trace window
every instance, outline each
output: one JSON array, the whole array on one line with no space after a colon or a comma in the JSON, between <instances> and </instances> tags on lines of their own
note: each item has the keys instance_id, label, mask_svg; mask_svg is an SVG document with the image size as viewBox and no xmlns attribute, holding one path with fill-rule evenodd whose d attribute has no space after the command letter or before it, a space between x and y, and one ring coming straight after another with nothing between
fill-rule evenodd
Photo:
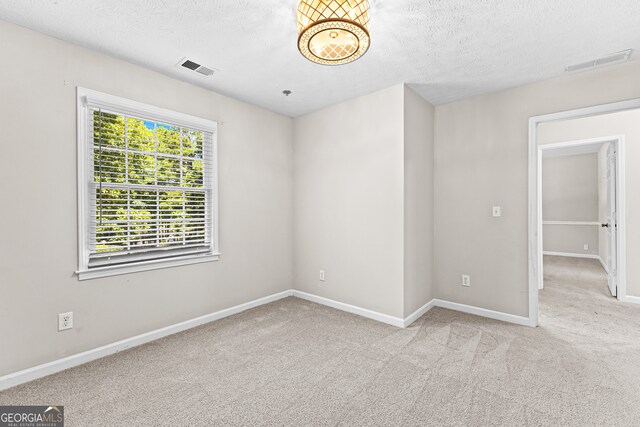
<instances>
[{"instance_id":1,"label":"window","mask_svg":"<svg viewBox=\"0 0 640 427\"><path fill-rule=\"evenodd\" d=\"M216 122L162 109L78 87L79 218L80 230L79 278L84 279L214 260L218 259L217 232L216 143Z\"/></svg>"}]
</instances>

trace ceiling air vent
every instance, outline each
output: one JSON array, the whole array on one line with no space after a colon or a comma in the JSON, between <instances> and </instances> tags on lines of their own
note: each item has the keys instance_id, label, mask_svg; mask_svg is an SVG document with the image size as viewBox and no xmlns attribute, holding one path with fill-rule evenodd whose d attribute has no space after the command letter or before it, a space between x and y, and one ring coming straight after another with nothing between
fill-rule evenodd
<instances>
[{"instance_id":1,"label":"ceiling air vent","mask_svg":"<svg viewBox=\"0 0 640 427\"><path fill-rule=\"evenodd\" d=\"M214 74L217 70L200 64L198 62L185 58L178 63L178 66L180 66L198 73L205 76L210 76Z\"/></svg>"},{"instance_id":2,"label":"ceiling air vent","mask_svg":"<svg viewBox=\"0 0 640 427\"><path fill-rule=\"evenodd\" d=\"M571 65L567 67L566 68L566 72L571 73L571 72L575 72L587 70L595 67L596 60L592 60L592 61L585 62L578 64Z\"/></svg>"},{"instance_id":3,"label":"ceiling air vent","mask_svg":"<svg viewBox=\"0 0 640 427\"><path fill-rule=\"evenodd\" d=\"M588 70L625 61L629 59L633 50L629 49L627 50L611 54L592 60L584 62L577 64L570 65L566 67L565 72L570 73Z\"/></svg>"},{"instance_id":4,"label":"ceiling air vent","mask_svg":"<svg viewBox=\"0 0 640 427\"><path fill-rule=\"evenodd\" d=\"M596 66L602 66L619 62L625 61L629 59L631 55L631 49L625 51L619 52L605 56L596 60Z\"/></svg>"}]
</instances>

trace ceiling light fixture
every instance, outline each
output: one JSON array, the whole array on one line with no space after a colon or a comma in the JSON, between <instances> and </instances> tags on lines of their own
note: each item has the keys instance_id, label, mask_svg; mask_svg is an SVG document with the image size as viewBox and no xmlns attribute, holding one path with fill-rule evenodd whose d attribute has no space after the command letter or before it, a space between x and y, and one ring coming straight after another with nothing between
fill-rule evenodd
<instances>
[{"instance_id":1,"label":"ceiling light fixture","mask_svg":"<svg viewBox=\"0 0 640 427\"><path fill-rule=\"evenodd\" d=\"M298 48L302 55L313 62L324 65L340 65L354 61L360 57L369 49L370 37L368 29L369 17L369 4L367 0L300 0L297 9L298 33Z\"/></svg>"}]
</instances>

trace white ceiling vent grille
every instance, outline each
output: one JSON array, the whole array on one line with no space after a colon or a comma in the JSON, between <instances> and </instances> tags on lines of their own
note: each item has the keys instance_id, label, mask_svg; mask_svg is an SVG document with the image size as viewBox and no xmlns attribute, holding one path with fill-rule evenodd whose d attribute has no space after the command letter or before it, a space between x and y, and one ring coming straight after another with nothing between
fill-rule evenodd
<instances>
[{"instance_id":1,"label":"white ceiling vent grille","mask_svg":"<svg viewBox=\"0 0 640 427\"><path fill-rule=\"evenodd\" d=\"M205 66L193 60L187 58L183 58L177 65L186 69L194 71L204 76L210 76L214 74L217 70L213 68Z\"/></svg>"},{"instance_id":2,"label":"white ceiling vent grille","mask_svg":"<svg viewBox=\"0 0 640 427\"><path fill-rule=\"evenodd\" d=\"M621 62L628 60L631 57L632 49L630 49L623 51L614 53L592 60L584 62L577 64L570 65L566 67L565 72L570 73L589 70L590 69L596 68Z\"/></svg>"}]
</instances>

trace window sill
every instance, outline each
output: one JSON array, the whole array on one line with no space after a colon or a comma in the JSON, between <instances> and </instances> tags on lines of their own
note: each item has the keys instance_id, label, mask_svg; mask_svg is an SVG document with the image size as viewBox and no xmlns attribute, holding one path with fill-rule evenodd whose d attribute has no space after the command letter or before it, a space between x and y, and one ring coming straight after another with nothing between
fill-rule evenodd
<instances>
[{"instance_id":1,"label":"window sill","mask_svg":"<svg viewBox=\"0 0 640 427\"><path fill-rule=\"evenodd\" d=\"M80 281L112 276L145 271L168 268L193 264L218 261L221 254L217 254L211 254L196 256L188 256L176 258L169 260L154 260L134 263L134 264L111 266L93 268L88 270L77 271L76 273Z\"/></svg>"}]
</instances>

